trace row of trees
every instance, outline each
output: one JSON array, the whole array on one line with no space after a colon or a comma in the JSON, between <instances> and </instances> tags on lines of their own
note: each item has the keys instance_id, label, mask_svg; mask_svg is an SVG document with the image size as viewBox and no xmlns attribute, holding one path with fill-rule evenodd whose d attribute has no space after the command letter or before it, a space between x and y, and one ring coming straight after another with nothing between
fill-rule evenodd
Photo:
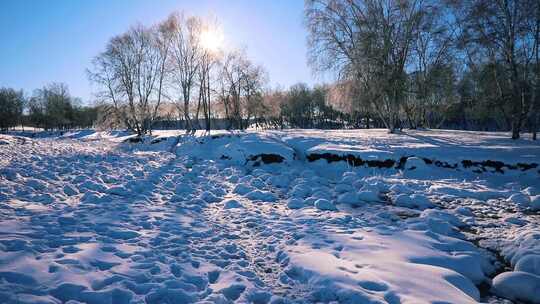
<instances>
[{"instance_id":1,"label":"row of trees","mask_svg":"<svg viewBox=\"0 0 540 304\"><path fill-rule=\"evenodd\" d=\"M0 131L6 131L17 126L27 126L46 129L44 130L66 130L76 128L89 128L93 126L97 118L98 109L94 107L90 107L82 106L80 100L71 96L66 85L59 83L53 83L35 91L32 96L26 97L22 91L17 91L10 88L0 88Z\"/></svg>"},{"instance_id":2,"label":"row of trees","mask_svg":"<svg viewBox=\"0 0 540 304\"><path fill-rule=\"evenodd\" d=\"M280 128L292 127L311 128L345 127L348 116L336 110L327 103L327 87L319 87L312 89L304 84L293 85L289 90L268 90L268 75L263 67L253 63L242 49L224 50L219 47L219 29L215 22L196 17L186 17L181 14L173 14L164 21L150 27L136 25L123 34L112 38L108 43L105 50L93 60L93 66L88 72L90 79L101 88L98 94L100 101L100 124L107 127L126 127L140 135L150 132L154 125L177 127L171 120L181 120L188 131L202 128L210 130L213 121L226 123L216 126L231 129L244 129L250 126Z\"/></svg>"},{"instance_id":3,"label":"row of trees","mask_svg":"<svg viewBox=\"0 0 540 304\"><path fill-rule=\"evenodd\" d=\"M264 68L253 63L242 50L225 51L219 47L217 22L176 14L149 28L138 24L125 33L111 39L103 52L95 58L88 77L101 88L98 96L101 103L100 122L110 127L127 127L140 135L148 133L156 120L182 120L187 130L201 128L210 129L213 120L220 119L226 122L225 127L243 129L249 126L266 127L336 128L341 127L387 127L392 133L404 127L512 130L512 138L518 138L524 126L535 134L539 126L540 70L539 55L540 3L536 0L305 0L305 19L308 32L309 63L316 72L336 72L336 83L312 88L299 83L286 90L268 89L268 77ZM198 122L204 117L204 127Z\"/></svg>"},{"instance_id":4,"label":"row of trees","mask_svg":"<svg viewBox=\"0 0 540 304\"><path fill-rule=\"evenodd\" d=\"M200 115L204 118L206 130L210 130L212 118L216 112L212 110L215 104L228 121L230 128L246 128L254 115L256 106L262 102L262 90L267 80L266 73L263 68L252 63L241 50L226 52L218 48L219 30L215 22L211 22L198 17L186 17L181 14L173 14L166 20L152 27L136 26L125 33L111 39L107 45L106 50L93 60L93 67L89 72L90 79L102 88L98 96L104 106L101 120L111 126L122 125L141 135L150 131L153 122L163 115L163 108L171 109L166 105L173 105L190 130L197 129Z\"/></svg>"},{"instance_id":5,"label":"row of trees","mask_svg":"<svg viewBox=\"0 0 540 304\"><path fill-rule=\"evenodd\" d=\"M254 121L255 127L286 128L319 128L323 129L353 127L361 127L350 123L353 121L352 116L343 111L336 110L335 106L330 105L330 90L328 86L319 86L312 88L303 83L299 83L291 86L288 90L279 89L273 90L266 90L263 95L261 104L256 108L255 113L259 113Z\"/></svg>"},{"instance_id":6,"label":"row of trees","mask_svg":"<svg viewBox=\"0 0 540 304\"><path fill-rule=\"evenodd\" d=\"M497 120L502 116L502 123L512 131L512 138L519 138L523 125L528 125L535 137L539 121L540 65L539 58L540 4L537 0L307 0L305 7L306 22L309 33L310 64L318 71L336 71L340 81L349 84L355 110L364 108L375 113L388 129L392 132L406 124L412 127L428 126L438 120L438 125L447 122L448 116L440 114L460 111L464 114L456 119L466 123L471 117L465 115L472 113L489 114L488 119Z\"/></svg>"}]
</instances>

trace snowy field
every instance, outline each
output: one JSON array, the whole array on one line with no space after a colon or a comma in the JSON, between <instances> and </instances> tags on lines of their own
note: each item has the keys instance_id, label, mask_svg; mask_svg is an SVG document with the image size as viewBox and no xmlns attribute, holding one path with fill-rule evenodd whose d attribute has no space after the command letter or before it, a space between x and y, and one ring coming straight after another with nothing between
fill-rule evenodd
<instances>
[{"instance_id":1,"label":"snowy field","mask_svg":"<svg viewBox=\"0 0 540 304\"><path fill-rule=\"evenodd\" d=\"M511 141L507 134L457 131L407 131L393 136L382 130L357 130L335 131L301 130L197 133L187 136L181 131L158 131L142 142L130 143L127 132L96 132L90 130L61 134L38 134L34 138L0 134L0 303L336 303L540 303L540 144L527 140Z\"/></svg>"}]
</instances>

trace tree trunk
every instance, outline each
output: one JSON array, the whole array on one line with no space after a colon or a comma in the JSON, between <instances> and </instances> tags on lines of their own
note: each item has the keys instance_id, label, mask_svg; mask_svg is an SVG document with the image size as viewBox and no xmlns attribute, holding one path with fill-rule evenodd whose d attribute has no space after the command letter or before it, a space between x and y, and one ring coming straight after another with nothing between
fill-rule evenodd
<instances>
[{"instance_id":1,"label":"tree trunk","mask_svg":"<svg viewBox=\"0 0 540 304\"><path fill-rule=\"evenodd\" d=\"M211 110L210 97L211 99L210 92L210 77L209 70L207 70L207 84L206 88L207 96L207 121L206 130L209 131L211 130Z\"/></svg>"},{"instance_id":2,"label":"tree trunk","mask_svg":"<svg viewBox=\"0 0 540 304\"><path fill-rule=\"evenodd\" d=\"M370 117L369 113L366 113L365 120L366 118L366 129L370 129Z\"/></svg>"},{"instance_id":3,"label":"tree trunk","mask_svg":"<svg viewBox=\"0 0 540 304\"><path fill-rule=\"evenodd\" d=\"M514 117L512 121L512 139L519 139L520 137L521 119Z\"/></svg>"},{"instance_id":4,"label":"tree trunk","mask_svg":"<svg viewBox=\"0 0 540 304\"><path fill-rule=\"evenodd\" d=\"M189 114L189 100L184 99L184 118L186 122L186 130L193 130L193 128Z\"/></svg>"}]
</instances>

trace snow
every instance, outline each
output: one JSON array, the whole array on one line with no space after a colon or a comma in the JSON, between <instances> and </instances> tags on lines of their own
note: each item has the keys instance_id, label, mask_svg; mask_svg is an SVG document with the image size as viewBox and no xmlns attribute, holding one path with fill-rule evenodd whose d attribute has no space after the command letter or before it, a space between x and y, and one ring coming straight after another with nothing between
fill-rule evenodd
<instances>
[{"instance_id":1,"label":"snow","mask_svg":"<svg viewBox=\"0 0 540 304\"><path fill-rule=\"evenodd\" d=\"M314 203L314 205L317 209L322 210L337 210L337 209L333 203L326 199L322 198L321 199L317 199Z\"/></svg>"},{"instance_id":2,"label":"snow","mask_svg":"<svg viewBox=\"0 0 540 304\"><path fill-rule=\"evenodd\" d=\"M349 299L354 296L360 299L385 300L394 299L405 302L433 302L451 299L460 303L473 303L479 299L479 294L474 285L467 278L448 268L459 262L446 261L446 265L433 265L439 263L425 259L416 261L417 256L428 256L438 254L427 246L429 239L424 233L411 231L397 233L387 236L372 232L348 235L338 234L324 234L325 238L321 241L318 237L303 238L302 245L293 247L289 256L291 265L287 272L295 279L317 288L309 296L313 302L331 300L346 303L362 303ZM312 244L327 240L335 241L321 248ZM346 244L342 249L331 244ZM440 263L444 264L445 259L441 258Z\"/></svg>"},{"instance_id":3,"label":"snow","mask_svg":"<svg viewBox=\"0 0 540 304\"><path fill-rule=\"evenodd\" d=\"M299 209L303 207L304 205L304 201L301 199L296 198L292 198L288 200L287 205L290 209Z\"/></svg>"},{"instance_id":4,"label":"snow","mask_svg":"<svg viewBox=\"0 0 540 304\"><path fill-rule=\"evenodd\" d=\"M394 202L397 206L412 208L415 208L423 210L427 208L431 208L434 207L433 203L425 196L421 194L400 194L395 197Z\"/></svg>"},{"instance_id":5,"label":"snow","mask_svg":"<svg viewBox=\"0 0 540 304\"><path fill-rule=\"evenodd\" d=\"M526 272L516 271L511 272L504 272L493 279L493 288L495 293L500 296L512 300L519 300L534 303L540 303L540 277Z\"/></svg>"},{"instance_id":6,"label":"snow","mask_svg":"<svg viewBox=\"0 0 540 304\"><path fill-rule=\"evenodd\" d=\"M228 132L224 131L187 135L180 131L157 131L136 144L125 141L134 136L125 132L84 131L29 137L0 135L0 303L411 303L499 303L503 300L540 303L540 244L538 206L539 189L538 168L510 167L515 165L540 163L540 145L527 140L509 141L500 133L449 131L407 131L396 136L381 130L328 131L304 130ZM490 166L465 167L462 160L503 162L502 173ZM329 159L309 160L311 154L335 155Z\"/></svg>"},{"instance_id":7,"label":"snow","mask_svg":"<svg viewBox=\"0 0 540 304\"><path fill-rule=\"evenodd\" d=\"M254 190L245 195L245 197L251 200L256 201L271 202L275 202L277 199L274 194L268 191Z\"/></svg>"},{"instance_id":8,"label":"snow","mask_svg":"<svg viewBox=\"0 0 540 304\"><path fill-rule=\"evenodd\" d=\"M231 200L226 200L224 203L224 207L225 209L229 209L242 208L243 207L241 203L234 199L229 199Z\"/></svg>"},{"instance_id":9,"label":"snow","mask_svg":"<svg viewBox=\"0 0 540 304\"><path fill-rule=\"evenodd\" d=\"M536 195L534 196L530 196L530 199L529 206L532 211L540 211L540 195Z\"/></svg>"},{"instance_id":10,"label":"snow","mask_svg":"<svg viewBox=\"0 0 540 304\"><path fill-rule=\"evenodd\" d=\"M429 159L435 158L441 161L457 162L465 159L482 161L490 159L502 161L506 163L540 163L540 145L527 139L511 140L508 133L498 132L475 132L448 130L406 130L399 134L389 134L385 129L355 130L338 130L334 131L320 130L294 130L267 131L271 134L276 134L296 150L324 152L338 151L344 154L351 154L375 159L386 158L390 155L395 155L397 159L402 156L408 156L425 157Z\"/></svg>"},{"instance_id":11,"label":"snow","mask_svg":"<svg viewBox=\"0 0 540 304\"><path fill-rule=\"evenodd\" d=\"M527 195L522 193L517 193L512 195L508 198L508 202L514 203L520 206L521 207L526 207L531 203L531 199L530 196Z\"/></svg>"},{"instance_id":12,"label":"snow","mask_svg":"<svg viewBox=\"0 0 540 304\"><path fill-rule=\"evenodd\" d=\"M369 189L367 190L362 190L357 193L357 199L361 201L370 202L375 202L380 201L379 195L379 191L377 190Z\"/></svg>"},{"instance_id":13,"label":"snow","mask_svg":"<svg viewBox=\"0 0 540 304\"><path fill-rule=\"evenodd\" d=\"M515 270L518 271L526 272L535 275L540 276L540 254L531 254L525 256L518 260L518 261L515 266Z\"/></svg>"}]
</instances>

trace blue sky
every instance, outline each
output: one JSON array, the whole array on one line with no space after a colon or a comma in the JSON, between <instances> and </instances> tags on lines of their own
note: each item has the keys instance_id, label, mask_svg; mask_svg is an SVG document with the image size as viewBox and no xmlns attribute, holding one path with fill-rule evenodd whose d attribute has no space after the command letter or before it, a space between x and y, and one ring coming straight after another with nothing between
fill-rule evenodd
<instances>
[{"instance_id":1,"label":"blue sky","mask_svg":"<svg viewBox=\"0 0 540 304\"><path fill-rule=\"evenodd\" d=\"M246 47L248 56L256 63L264 65L268 71L272 86L279 84L286 87L297 82L315 83L320 81L314 77L307 65L306 54L306 31L303 25L303 0L220 0L93 0L89 1L81 0L1 0L0 5L0 35L2 42L0 49L0 86L22 89L29 94L35 89L52 82L66 82L72 95L80 97L85 101L93 100L92 89L85 72L94 56L104 49L106 43L113 36L121 33L137 22L150 25L166 18L172 11L183 11L190 15L215 16L221 23L227 45Z\"/></svg>"}]
</instances>

